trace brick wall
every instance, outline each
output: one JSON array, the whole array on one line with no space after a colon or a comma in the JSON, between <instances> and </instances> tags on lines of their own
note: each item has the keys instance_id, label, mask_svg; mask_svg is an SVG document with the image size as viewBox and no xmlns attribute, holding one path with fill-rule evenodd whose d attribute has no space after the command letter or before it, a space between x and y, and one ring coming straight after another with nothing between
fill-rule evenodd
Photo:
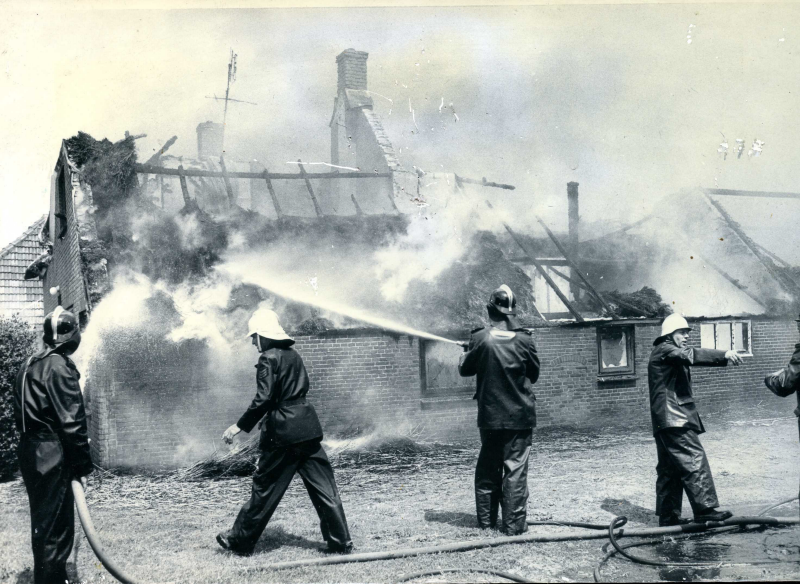
<instances>
[{"instance_id":1,"label":"brick wall","mask_svg":"<svg viewBox=\"0 0 800 584\"><path fill-rule=\"evenodd\" d=\"M92 446L96 461L105 466L173 466L191 463L221 447L219 436L245 411L255 391L255 351L215 359L201 342L176 344L140 336L108 342L89 370ZM296 348L304 358L311 380L310 400L315 406L328 436L348 430L374 428L390 432L406 432L416 428L425 438L453 440L476 436L476 403L464 393L432 397L421 390L419 339L371 330L351 330L297 338ZM542 363L542 374L535 388L539 425L649 425L647 360L660 327L652 321L635 325L635 370L631 380L598 381L596 327L591 324L536 329L534 334ZM795 404L774 398L763 386L763 377L787 362L798 335L793 321L752 320L753 357L746 357L744 366L712 369L695 368L693 375L697 403L701 413L732 407L749 408L764 400L790 412ZM699 347L699 325L689 341Z\"/></svg>"}]
</instances>

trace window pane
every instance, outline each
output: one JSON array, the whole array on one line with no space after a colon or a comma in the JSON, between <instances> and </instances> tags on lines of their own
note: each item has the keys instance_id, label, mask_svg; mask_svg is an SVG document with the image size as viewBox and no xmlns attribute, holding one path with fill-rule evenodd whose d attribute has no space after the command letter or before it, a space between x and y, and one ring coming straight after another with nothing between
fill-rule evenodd
<instances>
[{"instance_id":1,"label":"window pane","mask_svg":"<svg viewBox=\"0 0 800 584\"><path fill-rule=\"evenodd\" d=\"M445 343L426 341L424 345L426 374L426 390L435 392L462 391L474 388L474 378L465 378L460 376L458 372L458 361L464 350L459 346Z\"/></svg>"},{"instance_id":2,"label":"window pane","mask_svg":"<svg viewBox=\"0 0 800 584\"><path fill-rule=\"evenodd\" d=\"M627 344L627 332L620 329L602 330L600 343L602 366L604 369L609 368L628 367Z\"/></svg>"},{"instance_id":3,"label":"window pane","mask_svg":"<svg viewBox=\"0 0 800 584\"><path fill-rule=\"evenodd\" d=\"M749 339L749 323L745 322L736 322L734 325L734 345L737 352L748 353L750 352Z\"/></svg>"},{"instance_id":4,"label":"window pane","mask_svg":"<svg viewBox=\"0 0 800 584\"><path fill-rule=\"evenodd\" d=\"M714 324L701 324L701 347L704 348L713 349L716 347L715 340L715 333Z\"/></svg>"},{"instance_id":5,"label":"window pane","mask_svg":"<svg viewBox=\"0 0 800 584\"><path fill-rule=\"evenodd\" d=\"M732 328L731 323L718 323L716 326L716 349L726 351L732 349Z\"/></svg>"}]
</instances>

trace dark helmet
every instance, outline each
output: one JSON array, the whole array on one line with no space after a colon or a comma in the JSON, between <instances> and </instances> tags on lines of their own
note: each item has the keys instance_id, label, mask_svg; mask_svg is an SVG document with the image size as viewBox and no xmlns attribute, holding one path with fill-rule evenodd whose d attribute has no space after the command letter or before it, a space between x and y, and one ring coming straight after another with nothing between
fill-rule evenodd
<instances>
[{"instance_id":1,"label":"dark helmet","mask_svg":"<svg viewBox=\"0 0 800 584\"><path fill-rule=\"evenodd\" d=\"M44 320L43 326L44 334L43 338L45 343L56 348L66 345L69 353L76 351L81 340L81 334L78 321L73 313L64 309L58 305L55 310L47 315Z\"/></svg>"},{"instance_id":2,"label":"dark helmet","mask_svg":"<svg viewBox=\"0 0 800 584\"><path fill-rule=\"evenodd\" d=\"M504 315L516 315L516 298L512 291L507 285L503 284L491 294L487 308L490 310L495 310Z\"/></svg>"}]
</instances>

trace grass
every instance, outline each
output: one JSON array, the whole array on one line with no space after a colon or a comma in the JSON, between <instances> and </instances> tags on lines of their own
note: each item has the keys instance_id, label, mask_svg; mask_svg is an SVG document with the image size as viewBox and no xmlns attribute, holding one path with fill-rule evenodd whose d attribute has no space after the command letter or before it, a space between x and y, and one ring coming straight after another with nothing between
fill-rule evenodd
<instances>
[{"instance_id":1,"label":"grass","mask_svg":"<svg viewBox=\"0 0 800 584\"><path fill-rule=\"evenodd\" d=\"M317 517L300 481L295 479L251 557L241 558L223 552L213 540L216 533L230 527L239 508L249 495L250 478L240 477L217 480L180 481L173 477L95 473L87 500L106 549L124 570L146 582L249 583L260 582L392 582L401 574L439 568L462 568L464 572L427 579L431 581L470 582L491 581L493 577L468 571L472 568L493 568L540 581L591 581L593 568L602 556L600 541L529 544L377 562L306 568L276 572L263 569L271 563L323 556ZM472 482L478 442L455 445L424 445L395 452L332 449L332 459L356 549L361 552L433 545L497 536L476 528ZM529 476L529 519L555 519L608 523L615 514L627 514L630 527L654 525L655 444L646 428L577 430L545 428L535 433ZM764 505L797 494L798 423L789 413L765 411L719 415L705 421L709 432L703 436L723 506L741 514L753 514ZM20 479L0 485L3 521L0 525L0 582L30 582L31 559L27 499ZM797 564L722 569L713 579L797 579ZM619 581L657 580L671 575L613 559L603 570L604 577ZM111 580L81 536L76 555L77 576L81 582L107 582ZM750 555L766 534L728 535L724 542L732 551L743 545ZM793 558L798 550L786 543L782 559ZM784 508L783 513L797 513L797 506ZM535 529L558 531L558 526Z\"/></svg>"}]
</instances>

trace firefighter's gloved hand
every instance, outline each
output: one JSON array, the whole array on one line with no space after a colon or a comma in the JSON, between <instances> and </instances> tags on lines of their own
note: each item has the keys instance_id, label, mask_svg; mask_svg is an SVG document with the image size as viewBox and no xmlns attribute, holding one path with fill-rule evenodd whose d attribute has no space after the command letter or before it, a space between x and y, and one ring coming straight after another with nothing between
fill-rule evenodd
<instances>
[{"instance_id":1,"label":"firefighter's gloved hand","mask_svg":"<svg viewBox=\"0 0 800 584\"><path fill-rule=\"evenodd\" d=\"M458 341L457 344L462 347L462 349L466 352L468 349L469 343L465 341Z\"/></svg>"},{"instance_id":2,"label":"firefighter's gloved hand","mask_svg":"<svg viewBox=\"0 0 800 584\"><path fill-rule=\"evenodd\" d=\"M241 429L235 424L233 424L224 432L223 437L223 441L227 444L231 444L234 438L237 434L241 432Z\"/></svg>"},{"instance_id":3,"label":"firefighter's gloved hand","mask_svg":"<svg viewBox=\"0 0 800 584\"><path fill-rule=\"evenodd\" d=\"M79 477L79 481L84 491L84 493L88 492L89 488L88 483L88 476L84 475L84 476Z\"/></svg>"},{"instance_id":4,"label":"firefighter's gloved hand","mask_svg":"<svg viewBox=\"0 0 800 584\"><path fill-rule=\"evenodd\" d=\"M735 350L728 350L725 354L725 358L735 365L739 365L743 362L741 358Z\"/></svg>"}]
</instances>

